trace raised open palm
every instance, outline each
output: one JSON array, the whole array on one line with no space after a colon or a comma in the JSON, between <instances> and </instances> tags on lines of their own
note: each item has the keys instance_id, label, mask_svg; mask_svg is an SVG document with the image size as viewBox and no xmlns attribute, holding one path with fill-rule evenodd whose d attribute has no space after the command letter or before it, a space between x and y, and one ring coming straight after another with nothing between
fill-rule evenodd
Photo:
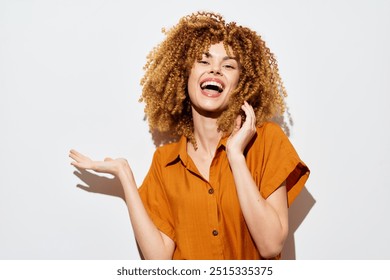
<instances>
[{"instance_id":1,"label":"raised open palm","mask_svg":"<svg viewBox=\"0 0 390 280\"><path fill-rule=\"evenodd\" d=\"M91 170L102 173L106 173L111 174L117 176L122 168L129 168L126 159L121 158L115 159L109 158L105 158L104 161L94 161L77 151L72 149L68 156L74 160L71 164L78 168Z\"/></svg>"}]
</instances>

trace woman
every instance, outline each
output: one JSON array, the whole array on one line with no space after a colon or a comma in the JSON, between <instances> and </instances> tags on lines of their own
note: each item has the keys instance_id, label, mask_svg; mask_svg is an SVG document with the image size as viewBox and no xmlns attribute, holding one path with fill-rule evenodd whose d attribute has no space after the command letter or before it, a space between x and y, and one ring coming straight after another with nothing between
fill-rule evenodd
<instances>
[{"instance_id":1,"label":"woman","mask_svg":"<svg viewBox=\"0 0 390 280\"><path fill-rule=\"evenodd\" d=\"M300 192L309 175L309 170L299 157L281 128L269 120L282 116L285 108L284 101L286 94L279 75L276 61L264 42L254 31L234 23L226 23L222 17L216 14L199 12L182 18L177 25L166 32L166 39L150 53L145 68L146 72L142 81L143 89L141 100L147 104L145 110L151 130L169 134L180 139L157 148L149 171L141 187L137 188L131 169L125 159L106 159L102 161L94 161L74 150L70 152L74 167L109 173L119 178L123 188L135 237L145 259L278 259L288 233L288 206Z\"/></svg>"}]
</instances>

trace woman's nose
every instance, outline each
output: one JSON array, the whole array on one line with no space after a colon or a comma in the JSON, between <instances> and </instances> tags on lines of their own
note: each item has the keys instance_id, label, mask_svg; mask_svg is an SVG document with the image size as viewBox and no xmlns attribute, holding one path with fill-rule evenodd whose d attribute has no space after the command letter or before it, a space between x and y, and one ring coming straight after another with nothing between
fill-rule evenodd
<instances>
[{"instance_id":1,"label":"woman's nose","mask_svg":"<svg viewBox=\"0 0 390 280\"><path fill-rule=\"evenodd\" d=\"M216 75L222 75L221 68L219 64L216 63L211 65L210 73Z\"/></svg>"}]
</instances>

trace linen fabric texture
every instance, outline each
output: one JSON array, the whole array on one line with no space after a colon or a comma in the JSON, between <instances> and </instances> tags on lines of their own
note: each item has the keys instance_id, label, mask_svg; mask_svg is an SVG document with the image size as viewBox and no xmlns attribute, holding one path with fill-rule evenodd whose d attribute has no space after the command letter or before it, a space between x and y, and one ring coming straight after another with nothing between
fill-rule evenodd
<instances>
[{"instance_id":1,"label":"linen fabric texture","mask_svg":"<svg viewBox=\"0 0 390 280\"><path fill-rule=\"evenodd\" d=\"M234 181L225 150L227 137L221 139L210 167L209 181L204 179L187 153L187 140L183 135L178 142L167 144L156 149L150 169L139 189L140 196L149 215L157 228L171 238L176 243L173 259L190 259L194 260L205 259L263 259L258 251L245 222L237 195ZM292 203L302 189L309 176L310 170L300 158L288 138L277 124L268 122L257 128L257 132L245 151L246 163L262 197L266 200L285 180L287 189L288 205ZM275 258L280 259L280 255Z\"/></svg>"}]
</instances>

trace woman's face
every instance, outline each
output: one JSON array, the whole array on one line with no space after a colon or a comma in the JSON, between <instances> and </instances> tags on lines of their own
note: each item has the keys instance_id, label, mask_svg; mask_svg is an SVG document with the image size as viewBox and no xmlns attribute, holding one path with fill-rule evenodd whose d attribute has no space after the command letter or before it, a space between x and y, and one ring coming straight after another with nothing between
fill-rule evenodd
<instances>
[{"instance_id":1,"label":"woman's face","mask_svg":"<svg viewBox=\"0 0 390 280\"><path fill-rule=\"evenodd\" d=\"M192 106L200 114L208 116L213 115L218 116L223 110L227 108L231 92L235 89L238 83L240 74L240 66L238 61L233 57L229 57L222 42L217 44L211 45L208 51L202 55L202 59L195 62L190 72L188 83L188 91ZM230 47L228 52L233 53Z\"/></svg>"}]
</instances>

